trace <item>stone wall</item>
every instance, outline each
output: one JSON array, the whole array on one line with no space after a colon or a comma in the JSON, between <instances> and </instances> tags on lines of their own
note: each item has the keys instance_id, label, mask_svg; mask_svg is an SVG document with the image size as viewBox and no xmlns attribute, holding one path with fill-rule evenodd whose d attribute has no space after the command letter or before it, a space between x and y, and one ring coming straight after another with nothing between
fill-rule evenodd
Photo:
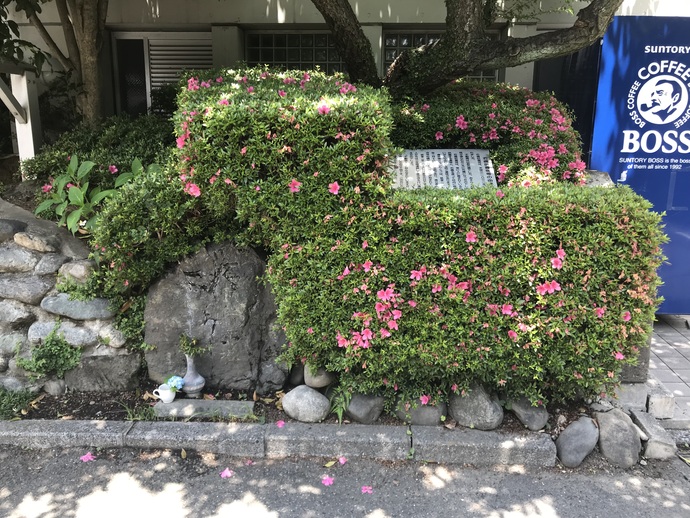
<instances>
[{"instance_id":1,"label":"stone wall","mask_svg":"<svg viewBox=\"0 0 690 518\"><path fill-rule=\"evenodd\" d=\"M58 293L55 287L59 277L83 283L94 267L88 259L88 248L70 233L50 222L35 219L32 214L0 199L0 386L10 390L30 389L37 390L43 387L54 393L61 393L65 388L86 391L111 391L132 389L136 386L140 364L140 355L127 352L124 336L113 327L113 314L104 298L86 302L69 300L67 295ZM17 365L16 356L29 358L33 348L38 347L59 322L59 332L71 346L81 349L81 362L78 367L66 373L64 381L35 379Z\"/></svg>"}]
</instances>

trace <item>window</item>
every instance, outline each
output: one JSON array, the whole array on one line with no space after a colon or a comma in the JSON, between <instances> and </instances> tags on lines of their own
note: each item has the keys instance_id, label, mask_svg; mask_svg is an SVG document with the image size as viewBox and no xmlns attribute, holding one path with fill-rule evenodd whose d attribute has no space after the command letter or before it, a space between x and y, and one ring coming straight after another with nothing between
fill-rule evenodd
<instances>
[{"instance_id":1,"label":"window","mask_svg":"<svg viewBox=\"0 0 690 518\"><path fill-rule=\"evenodd\" d=\"M114 33L113 38L115 88L117 112L135 115L146 113L151 108L151 91L177 81L182 71L186 69L205 69L213 67L211 33L195 33L167 32L165 33Z\"/></svg>"},{"instance_id":2,"label":"window","mask_svg":"<svg viewBox=\"0 0 690 518\"><path fill-rule=\"evenodd\" d=\"M426 32L412 31L384 31L384 66L386 69L392 64L399 54L405 50L417 48L423 45L434 43L440 39L444 31L430 31ZM498 81L498 70L490 70L488 71L479 71L466 77L477 80L486 81ZM498 39L498 32L494 35L492 32L493 39Z\"/></svg>"},{"instance_id":3,"label":"window","mask_svg":"<svg viewBox=\"0 0 690 518\"><path fill-rule=\"evenodd\" d=\"M268 65L284 68L297 69L312 69L317 67L328 73L343 71L344 65L335 49L332 36L326 32L275 32L251 31L246 33L245 42L246 61L249 66Z\"/></svg>"}]
</instances>

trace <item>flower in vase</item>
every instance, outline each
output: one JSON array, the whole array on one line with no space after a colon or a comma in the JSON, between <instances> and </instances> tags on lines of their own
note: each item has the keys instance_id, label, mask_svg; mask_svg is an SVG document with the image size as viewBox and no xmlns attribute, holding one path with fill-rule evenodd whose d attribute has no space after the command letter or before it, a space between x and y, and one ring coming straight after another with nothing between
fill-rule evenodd
<instances>
[{"instance_id":1,"label":"flower in vase","mask_svg":"<svg viewBox=\"0 0 690 518\"><path fill-rule=\"evenodd\" d=\"M184 381L182 377L176 375L169 377L166 383L169 387L170 387L172 392L176 392L182 389L184 385Z\"/></svg>"}]
</instances>

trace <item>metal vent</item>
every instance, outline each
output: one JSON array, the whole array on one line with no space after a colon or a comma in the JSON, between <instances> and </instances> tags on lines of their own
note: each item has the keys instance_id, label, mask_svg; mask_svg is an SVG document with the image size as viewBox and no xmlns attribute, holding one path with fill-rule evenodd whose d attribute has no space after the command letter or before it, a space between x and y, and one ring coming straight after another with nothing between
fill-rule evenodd
<instances>
[{"instance_id":1,"label":"metal vent","mask_svg":"<svg viewBox=\"0 0 690 518\"><path fill-rule=\"evenodd\" d=\"M159 39L153 37L148 39L150 76L150 86L153 90L165 84L177 82L181 72L186 69L207 69L213 66L212 43L209 34L209 38Z\"/></svg>"}]
</instances>

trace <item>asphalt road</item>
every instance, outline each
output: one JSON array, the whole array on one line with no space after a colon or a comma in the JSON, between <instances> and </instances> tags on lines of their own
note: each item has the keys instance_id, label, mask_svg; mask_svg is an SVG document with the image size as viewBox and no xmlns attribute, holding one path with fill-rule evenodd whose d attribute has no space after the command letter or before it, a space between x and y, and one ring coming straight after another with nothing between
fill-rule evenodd
<instances>
[{"instance_id":1,"label":"asphalt road","mask_svg":"<svg viewBox=\"0 0 690 518\"><path fill-rule=\"evenodd\" d=\"M553 468L528 471L520 468L485 469L406 462L390 463L353 459L326 468L324 459L248 460L209 454L166 450L111 449L92 452L96 460L85 462L79 459L88 452L80 449L25 450L14 447L0 447L0 516L8 518L37 518L234 517L377 517L544 517L669 518L690 516L690 467L678 459L667 462L654 462L628 470L611 469L602 459L588 461L576 470ZM332 477L332 485L324 485L323 476ZM231 476L220 476L227 469L232 472ZM363 491L362 485L371 487L371 493Z\"/></svg>"}]
</instances>

